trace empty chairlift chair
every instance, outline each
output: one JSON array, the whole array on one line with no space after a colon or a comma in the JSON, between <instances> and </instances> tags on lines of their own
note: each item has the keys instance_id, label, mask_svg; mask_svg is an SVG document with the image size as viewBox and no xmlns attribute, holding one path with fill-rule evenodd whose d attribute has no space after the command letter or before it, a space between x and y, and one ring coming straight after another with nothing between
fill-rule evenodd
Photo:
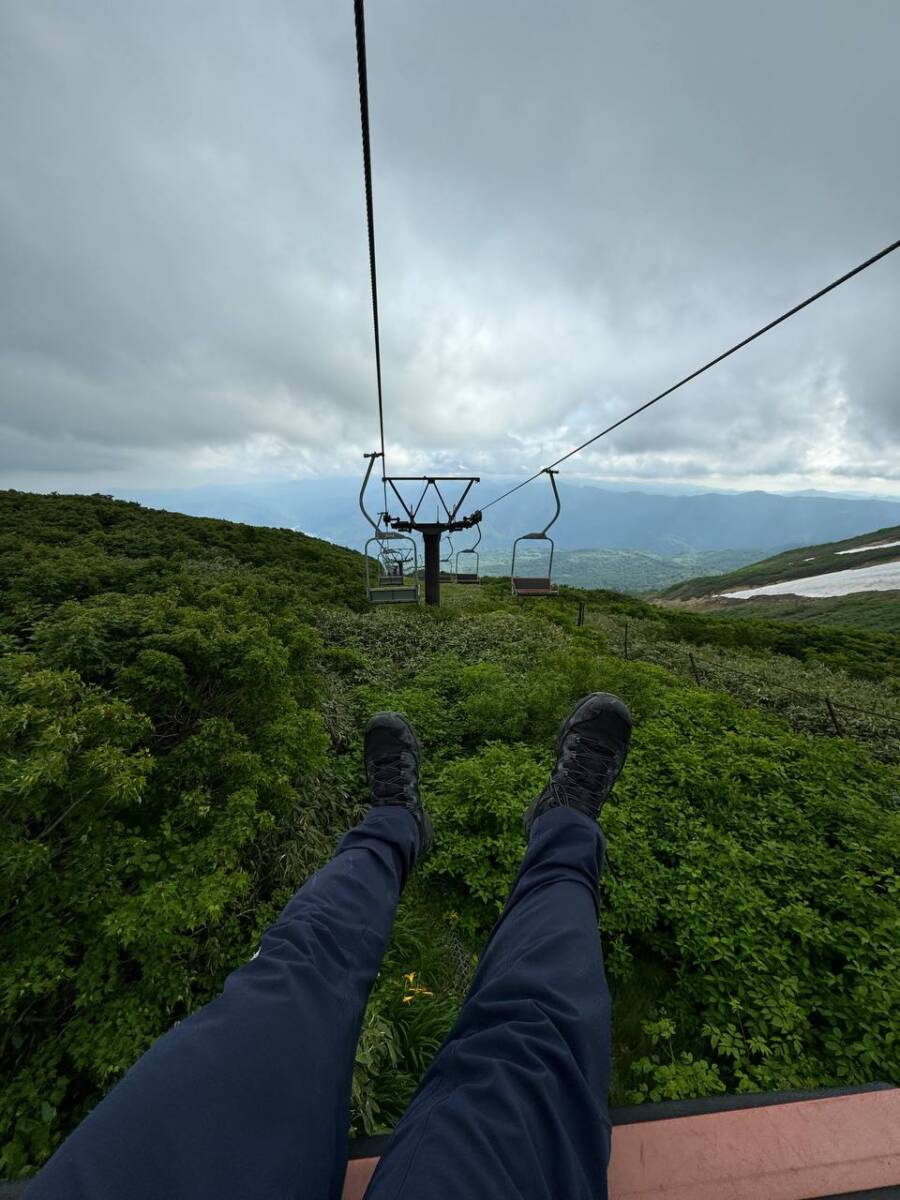
<instances>
[{"instance_id":1,"label":"empty chairlift chair","mask_svg":"<svg viewBox=\"0 0 900 1200\"><path fill-rule=\"evenodd\" d=\"M511 590L513 595L519 597L539 597L555 595L559 590L552 581L552 573L554 550L554 542L547 532L559 516L561 507L555 477L558 472L548 468L545 473L549 476L556 507L554 515L542 531L527 533L516 539L513 545L513 552L511 568ZM516 575L517 551L520 543L525 541L541 541L548 545L548 554L546 562L546 574ZM521 569L522 557L519 553L519 564Z\"/></svg>"},{"instance_id":2,"label":"empty chairlift chair","mask_svg":"<svg viewBox=\"0 0 900 1200\"><path fill-rule=\"evenodd\" d=\"M386 541L378 555L379 565L379 586L386 587L397 587L409 582L408 576L410 567L414 560L413 550L407 545L402 549L397 546L388 545ZM401 535L392 535L388 534L388 541L395 541Z\"/></svg>"},{"instance_id":3,"label":"empty chairlift chair","mask_svg":"<svg viewBox=\"0 0 900 1200\"><path fill-rule=\"evenodd\" d=\"M472 547L463 549L457 552L455 564L455 578L457 583L470 585L480 583L479 568L480 557L476 548L480 543L482 535L480 524L478 530L478 536ZM461 570L461 558L463 562L463 569Z\"/></svg>"},{"instance_id":4,"label":"empty chairlift chair","mask_svg":"<svg viewBox=\"0 0 900 1200\"><path fill-rule=\"evenodd\" d=\"M377 455L369 455L369 465L360 492L359 502L362 513L374 530L365 547L365 577L367 597L371 604L417 604L419 597L418 554L415 540L410 536L387 529L381 529L364 508L364 495Z\"/></svg>"},{"instance_id":5,"label":"empty chairlift chair","mask_svg":"<svg viewBox=\"0 0 900 1200\"><path fill-rule=\"evenodd\" d=\"M417 549L413 539L402 534L390 531L377 531L365 546L367 595L370 603L377 604L417 603L419 598Z\"/></svg>"}]
</instances>

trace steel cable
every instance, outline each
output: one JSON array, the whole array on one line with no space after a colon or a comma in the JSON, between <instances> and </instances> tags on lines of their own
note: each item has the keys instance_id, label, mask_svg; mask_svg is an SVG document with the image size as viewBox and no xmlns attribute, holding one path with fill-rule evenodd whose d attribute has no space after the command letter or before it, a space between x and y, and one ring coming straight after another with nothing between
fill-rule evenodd
<instances>
[{"instance_id":1,"label":"steel cable","mask_svg":"<svg viewBox=\"0 0 900 1200\"><path fill-rule=\"evenodd\" d=\"M386 473L381 356L378 306L372 182L365 29L364 0L354 0L354 5L360 113L362 138L365 195L373 320L382 475L384 494L384 508L387 512L386 485L383 480Z\"/></svg>"},{"instance_id":2,"label":"steel cable","mask_svg":"<svg viewBox=\"0 0 900 1200\"><path fill-rule=\"evenodd\" d=\"M557 467L595 442L621 426L752 342L899 248L900 240L897 240L754 332L600 432L596 434L555 461L481 507L486 510L531 483L547 470Z\"/></svg>"}]
</instances>

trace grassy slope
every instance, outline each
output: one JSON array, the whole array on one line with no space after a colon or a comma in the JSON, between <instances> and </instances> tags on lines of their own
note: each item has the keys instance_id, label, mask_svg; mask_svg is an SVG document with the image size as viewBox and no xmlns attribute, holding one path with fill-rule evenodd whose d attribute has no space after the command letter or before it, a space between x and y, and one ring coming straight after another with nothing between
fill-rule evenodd
<instances>
[{"instance_id":1,"label":"grassy slope","mask_svg":"<svg viewBox=\"0 0 900 1200\"><path fill-rule=\"evenodd\" d=\"M585 593L588 625L575 629L573 593L548 603L516 604L502 581L447 590L445 610L366 611L359 556L300 535L149 511L97 497L38 497L0 493L0 792L7 821L0 842L14 916L2 932L0 1020L18 1027L0 1062L0 1175L30 1172L154 1037L217 992L227 971L247 959L267 922L364 808L359 731L368 712L396 706L414 719L425 746L423 790L439 831L438 851L409 887L367 1015L354 1080L353 1127L366 1133L392 1125L459 1005L478 947L495 919L521 855L521 811L546 774L558 717L584 691L606 688L625 696L637 719L633 755L604 820L616 873L604 878L603 941L616 1004L615 1101L900 1077L897 1047L887 1037L900 996L895 953L899 913L889 874L900 852L897 768L860 741L808 736L798 714L761 712L752 693L731 698L725 675L699 690L674 659L688 649L770 672L788 671L795 687L861 689L857 703L887 702L900 666L900 640L883 635L712 619L607 593ZM632 624L632 649L662 665L622 660L616 638L625 619ZM412 970L426 991L405 1004L404 977Z\"/></svg>"},{"instance_id":2,"label":"grassy slope","mask_svg":"<svg viewBox=\"0 0 900 1200\"><path fill-rule=\"evenodd\" d=\"M894 526L842 541L794 549L718 576L703 576L676 584L660 594L663 601L687 601L700 610L732 617L756 617L835 626L851 626L900 634L900 596L897 592L867 593L820 599L797 597L764 597L740 601L718 599L723 592L760 586L897 560L899 546L861 551L850 555L839 552L881 541L900 541L900 526Z\"/></svg>"},{"instance_id":3,"label":"grassy slope","mask_svg":"<svg viewBox=\"0 0 900 1200\"><path fill-rule=\"evenodd\" d=\"M725 618L745 619L757 617L769 620L789 621L809 625L821 625L842 628L856 628L900 635L900 592L884 592L880 593L863 593L829 598L775 597L738 602L730 602L723 606L710 606L704 610Z\"/></svg>"}]
</instances>

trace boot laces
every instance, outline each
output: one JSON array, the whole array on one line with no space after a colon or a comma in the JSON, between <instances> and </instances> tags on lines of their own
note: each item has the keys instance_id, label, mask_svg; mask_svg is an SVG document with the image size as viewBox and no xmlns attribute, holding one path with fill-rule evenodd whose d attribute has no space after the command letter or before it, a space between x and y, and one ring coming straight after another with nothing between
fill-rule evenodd
<instances>
[{"instance_id":1,"label":"boot laces","mask_svg":"<svg viewBox=\"0 0 900 1200\"><path fill-rule=\"evenodd\" d=\"M569 802L567 793L580 793L587 793L586 798L590 803L602 789L615 766L616 753L596 739L584 734L575 734L572 739L573 743L566 751L560 764L559 777L553 780L554 790L561 791L565 802Z\"/></svg>"},{"instance_id":2,"label":"boot laces","mask_svg":"<svg viewBox=\"0 0 900 1200\"><path fill-rule=\"evenodd\" d=\"M371 766L371 786L373 793L384 803L406 803L408 798L405 792L407 781L405 777L405 765L400 755L390 755L374 760Z\"/></svg>"}]
</instances>

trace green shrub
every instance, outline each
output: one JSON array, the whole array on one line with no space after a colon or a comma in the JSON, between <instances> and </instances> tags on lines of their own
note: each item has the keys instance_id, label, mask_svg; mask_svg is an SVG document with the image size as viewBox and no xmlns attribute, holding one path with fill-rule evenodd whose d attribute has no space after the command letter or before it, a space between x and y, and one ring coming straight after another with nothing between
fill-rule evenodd
<instances>
[{"instance_id":1,"label":"green shrub","mask_svg":"<svg viewBox=\"0 0 900 1200\"><path fill-rule=\"evenodd\" d=\"M540 755L523 745L490 744L471 757L457 760L442 769L427 800L438 831L435 852L423 867L427 877L450 885L450 902L466 937L477 941L486 937L501 911L522 859L525 843L522 820L527 804L546 782L547 754Z\"/></svg>"}]
</instances>

